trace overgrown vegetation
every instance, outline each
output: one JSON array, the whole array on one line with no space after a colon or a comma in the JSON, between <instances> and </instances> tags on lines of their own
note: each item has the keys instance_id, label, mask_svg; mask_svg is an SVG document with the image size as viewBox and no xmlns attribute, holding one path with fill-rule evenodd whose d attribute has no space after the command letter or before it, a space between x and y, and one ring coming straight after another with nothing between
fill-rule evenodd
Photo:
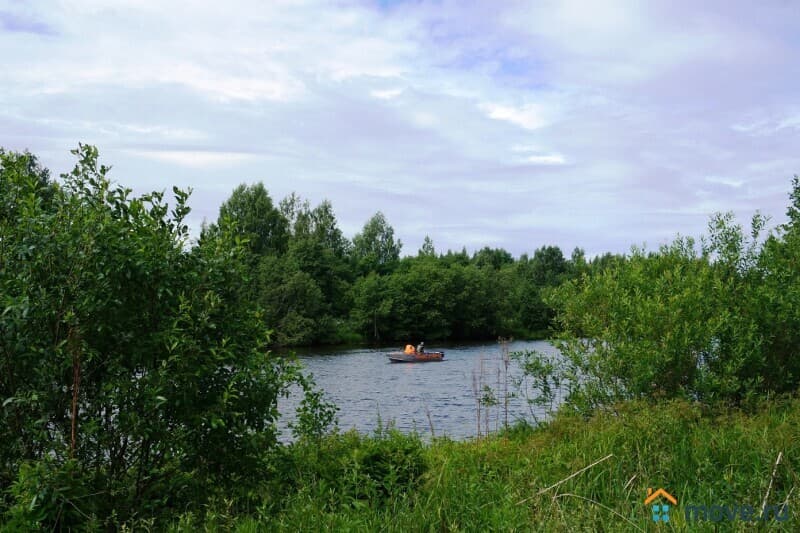
<instances>
[{"instance_id":1,"label":"overgrown vegetation","mask_svg":"<svg viewBox=\"0 0 800 533\"><path fill-rule=\"evenodd\" d=\"M557 359L539 354L525 354L530 370L539 373L540 382L558 381L558 389L567 389L567 405L586 412L609 403L636 398L687 398L709 403L725 402L739 404L751 397L797 391L800 380L800 180L794 178L787 222L765 236L766 219L755 215L748 235L730 214L714 216L709 225L709 235L698 245L692 238L680 238L652 253L635 248L630 256L619 259L606 269L569 280L547 294L545 301L557 308L562 358Z\"/></svg>"},{"instance_id":2,"label":"overgrown vegetation","mask_svg":"<svg viewBox=\"0 0 800 533\"><path fill-rule=\"evenodd\" d=\"M767 220L756 215L747 234L729 214L713 217L705 239L680 238L654 252L636 249L628 256L605 256L587 263L579 249L567 260L557 247L544 247L517 260L502 250L437 254L429 238L416 257L400 257L401 246L385 218L377 213L351 242L343 236L327 201L314 209L293 194L275 206L263 185L239 186L195 244L188 240L188 193L174 188L171 204L158 192L139 196L111 183L94 147L79 146L75 169L55 183L31 154L0 152L0 517L8 530L386 530L646 530L654 525L643 501L648 487L665 487L684 504L777 506L790 512L764 527L796 531L800 456L800 275L800 179L794 178L787 223L765 234ZM463 339L534 332L557 326L561 358L532 352L516 354L525 372L519 384L532 400L554 416L537 427L522 424L490 437L489 416L483 418L484 437L462 443L438 439L425 445L419 437L382 429L375 436L329 432L336 412L293 360L270 355L269 346L350 340ZM295 388L303 391L291 445L278 442L278 398ZM509 394L474 380L478 434L482 409L498 408ZM672 515L672 528L717 530L719 523L691 523L679 512ZM741 530L752 524L729 521L723 528Z\"/></svg>"},{"instance_id":3,"label":"overgrown vegetation","mask_svg":"<svg viewBox=\"0 0 800 533\"><path fill-rule=\"evenodd\" d=\"M270 356L263 315L244 290L251 275L245 241L223 228L191 249L188 244L186 192L176 189L171 209L159 192L133 198L130 190L111 185L93 147L80 146L76 168L56 185L29 154L0 153L0 300L3 306L0 315L0 478L2 514L12 530L38 527L68 529L79 524L105 528L139 516L152 517L177 509L200 507L211 498L224 495L245 506L270 473L276 441L277 399L293 385L310 390L310 384L291 360ZM324 428L333 413L313 393L303 405L302 428Z\"/></svg>"},{"instance_id":4,"label":"overgrown vegetation","mask_svg":"<svg viewBox=\"0 0 800 533\"><path fill-rule=\"evenodd\" d=\"M351 433L326 437L320 442L292 447L287 475L294 481L293 490L280 507L263 514L226 514L224 505L182 516L171 524L172 531L214 530L226 528L242 532L279 531L634 531L676 530L681 531L750 531L755 524L737 521L686 523L686 505L750 505L759 510L766 496L767 505L788 504L789 518L782 522L772 520L763 525L766 530L796 531L798 527L797 511L800 500L800 403L796 400L771 401L750 411L704 408L696 403L679 400L658 404L637 401L599 412L589 419L566 413L536 429L522 425L495 437L464 442L437 440L425 447L415 438L389 432L366 438ZM678 499L669 524L660 527L651 520L651 509L643 504L648 488L663 487ZM775 470L776 458L782 451L782 460Z\"/></svg>"},{"instance_id":5,"label":"overgrown vegetation","mask_svg":"<svg viewBox=\"0 0 800 533\"><path fill-rule=\"evenodd\" d=\"M469 256L466 251L437 254L429 237L416 255L401 257L402 244L382 212L375 213L351 241L343 236L330 203L326 201L313 208L294 193L275 205L263 184L238 186L221 208L218 221L204 228L201 242L223 231L247 240L251 258L249 265L251 284L249 296L264 310L264 322L275 331L271 342L285 346L365 341L415 343L421 340L474 340L513 336L517 338L540 338L549 335L554 312L542 299L543 291L590 268L579 249L566 259L559 247L545 246L515 260L506 250L485 248Z\"/></svg>"}]
</instances>

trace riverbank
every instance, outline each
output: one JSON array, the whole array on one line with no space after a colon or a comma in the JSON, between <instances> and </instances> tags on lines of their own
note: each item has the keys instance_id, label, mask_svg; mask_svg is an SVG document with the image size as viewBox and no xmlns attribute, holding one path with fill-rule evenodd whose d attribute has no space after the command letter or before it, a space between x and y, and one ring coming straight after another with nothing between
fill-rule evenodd
<instances>
[{"instance_id":1,"label":"riverbank","mask_svg":"<svg viewBox=\"0 0 800 533\"><path fill-rule=\"evenodd\" d=\"M662 498L651 503L669 505L669 527L676 530L742 530L754 527L744 519L759 516L765 503L768 530L797 530L800 503L800 400L789 399L765 402L748 410L715 410L683 401L660 403L630 402L586 420L563 412L538 429L520 426L501 435L466 441L437 440L428 446L416 437L384 430L369 438L352 432L287 447L275 463L274 479L265 483L263 492L242 509L235 500L220 498L204 515L186 514L172 525L174 531L229 528L240 531L295 530L400 531L484 531L489 530L550 531L654 531L654 510L663 521L663 509L644 505L648 488L662 488L677 499L677 506Z\"/></svg>"}]
</instances>

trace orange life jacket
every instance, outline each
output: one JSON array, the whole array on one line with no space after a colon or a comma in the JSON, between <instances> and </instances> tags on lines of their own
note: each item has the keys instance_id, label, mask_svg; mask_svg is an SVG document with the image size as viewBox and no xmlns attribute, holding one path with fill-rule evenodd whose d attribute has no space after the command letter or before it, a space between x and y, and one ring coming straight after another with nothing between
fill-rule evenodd
<instances>
[{"instance_id":1,"label":"orange life jacket","mask_svg":"<svg viewBox=\"0 0 800 533\"><path fill-rule=\"evenodd\" d=\"M415 353L415 349L413 345L409 344L407 344L404 351L405 351L406 354L413 354Z\"/></svg>"}]
</instances>

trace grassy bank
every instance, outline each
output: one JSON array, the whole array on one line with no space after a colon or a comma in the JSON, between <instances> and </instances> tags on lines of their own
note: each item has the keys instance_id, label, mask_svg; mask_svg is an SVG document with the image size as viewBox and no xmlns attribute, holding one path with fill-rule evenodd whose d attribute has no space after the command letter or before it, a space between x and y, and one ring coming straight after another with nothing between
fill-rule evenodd
<instances>
[{"instance_id":1,"label":"grassy bank","mask_svg":"<svg viewBox=\"0 0 800 533\"><path fill-rule=\"evenodd\" d=\"M390 432L367 438L350 433L326 438L323 442L294 445L275 465L284 490L265 490L260 504L246 512L221 499L203 515L184 515L172 525L174 530L230 528L239 531L294 530L391 531L472 531L495 530L576 531L737 530L752 529L754 525L740 520L687 523L684 514L687 505L754 506L759 513L766 494L767 505L789 503L789 521L769 521L757 526L770 530L797 530L800 523L796 517L800 507L800 400L785 400L768 402L750 410L713 411L682 401L657 404L629 403L586 420L564 414L539 429L519 427L507 434L468 442L438 441L426 446L418 439ZM671 509L669 524L656 524L644 502L648 487L665 489L677 498L679 504ZM780 452L782 462L774 467Z\"/></svg>"}]
</instances>

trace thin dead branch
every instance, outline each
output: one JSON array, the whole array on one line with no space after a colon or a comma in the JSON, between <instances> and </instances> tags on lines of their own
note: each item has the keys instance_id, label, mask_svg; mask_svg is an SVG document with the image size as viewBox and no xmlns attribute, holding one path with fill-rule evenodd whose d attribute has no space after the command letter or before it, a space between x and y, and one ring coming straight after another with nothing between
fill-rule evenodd
<instances>
[{"instance_id":1,"label":"thin dead branch","mask_svg":"<svg viewBox=\"0 0 800 533\"><path fill-rule=\"evenodd\" d=\"M518 502L519 505L531 499L536 496L540 496L546 492L555 488L570 480L593 467L615 456L613 454L609 454L603 458L598 460L587 466L573 473L567 477L548 487L540 490L536 495L524 499Z\"/></svg>"},{"instance_id":2,"label":"thin dead branch","mask_svg":"<svg viewBox=\"0 0 800 533\"><path fill-rule=\"evenodd\" d=\"M777 472L778 465L779 465L782 459L783 455L782 450L778 455L774 465L768 487L763 500L761 508L762 516L766 507L767 503Z\"/></svg>"}]
</instances>

